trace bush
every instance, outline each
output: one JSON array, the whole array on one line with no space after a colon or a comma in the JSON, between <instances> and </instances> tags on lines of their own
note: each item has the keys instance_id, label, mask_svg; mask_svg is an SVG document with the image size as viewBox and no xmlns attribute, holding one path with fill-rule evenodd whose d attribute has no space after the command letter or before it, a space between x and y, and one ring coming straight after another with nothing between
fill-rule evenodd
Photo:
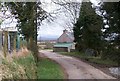
<instances>
[{"instance_id":1,"label":"bush","mask_svg":"<svg viewBox=\"0 0 120 81\"><path fill-rule=\"evenodd\" d=\"M120 61L120 50L119 49L111 48L113 47L109 48L103 51L102 58L103 59L107 59L112 60L118 62Z\"/></svg>"}]
</instances>

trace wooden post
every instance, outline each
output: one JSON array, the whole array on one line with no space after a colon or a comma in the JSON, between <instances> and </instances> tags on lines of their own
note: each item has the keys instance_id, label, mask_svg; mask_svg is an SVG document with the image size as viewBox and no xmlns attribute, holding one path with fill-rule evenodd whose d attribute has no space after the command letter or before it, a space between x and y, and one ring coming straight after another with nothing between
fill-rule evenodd
<instances>
[{"instance_id":1,"label":"wooden post","mask_svg":"<svg viewBox=\"0 0 120 81\"><path fill-rule=\"evenodd\" d=\"M4 31L4 42L3 40L4 44L3 42L3 48L4 56L6 57L8 50L8 32L6 31Z\"/></svg>"},{"instance_id":2,"label":"wooden post","mask_svg":"<svg viewBox=\"0 0 120 81\"><path fill-rule=\"evenodd\" d=\"M14 38L14 52L16 52L16 37L17 37L15 33Z\"/></svg>"},{"instance_id":3,"label":"wooden post","mask_svg":"<svg viewBox=\"0 0 120 81\"><path fill-rule=\"evenodd\" d=\"M20 38L20 50L22 47L22 38Z\"/></svg>"}]
</instances>

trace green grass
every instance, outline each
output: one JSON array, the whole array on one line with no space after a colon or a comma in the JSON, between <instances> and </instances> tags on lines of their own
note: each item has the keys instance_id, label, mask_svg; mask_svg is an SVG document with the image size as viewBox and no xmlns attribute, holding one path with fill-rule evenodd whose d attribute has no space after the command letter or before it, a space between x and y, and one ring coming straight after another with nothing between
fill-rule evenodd
<instances>
[{"instance_id":1,"label":"green grass","mask_svg":"<svg viewBox=\"0 0 120 81\"><path fill-rule=\"evenodd\" d=\"M42 58L38 64L39 64L38 71L37 69L38 73L38 79L64 79L64 74L60 66L61 65L59 65L56 63L46 58L43 58L43 60Z\"/></svg>"},{"instance_id":2,"label":"green grass","mask_svg":"<svg viewBox=\"0 0 120 81\"><path fill-rule=\"evenodd\" d=\"M118 63L111 60L103 60L99 58L95 58L93 59L89 59L89 61L94 63L107 65L112 66L118 66Z\"/></svg>"},{"instance_id":3,"label":"green grass","mask_svg":"<svg viewBox=\"0 0 120 81\"><path fill-rule=\"evenodd\" d=\"M67 52L59 52L59 53L64 55L73 56L83 60L87 60L88 62L92 62L92 63L104 65L113 66L117 66L119 64L115 62L114 61L105 59L106 60L104 60L99 57L89 56L83 53L77 52L69 52L71 53Z\"/></svg>"},{"instance_id":4,"label":"green grass","mask_svg":"<svg viewBox=\"0 0 120 81\"><path fill-rule=\"evenodd\" d=\"M15 63L20 65L24 67L25 73L28 79L36 79L37 78L36 75L36 71L37 67L36 69L36 64L34 59L32 55L33 54L30 54L24 57L14 58L14 61Z\"/></svg>"},{"instance_id":5,"label":"green grass","mask_svg":"<svg viewBox=\"0 0 120 81\"><path fill-rule=\"evenodd\" d=\"M32 55L33 54L29 55L23 58L24 57L18 58L20 59L15 59L15 61L16 63L21 65L25 67L26 72L26 76L31 79L36 79L34 78L41 79L64 79L64 75L63 71L60 66L60 65L54 62L53 61L46 58L41 58L38 63L38 67L36 69L36 65ZM37 76L36 78L36 73L34 72L37 72Z\"/></svg>"}]
</instances>

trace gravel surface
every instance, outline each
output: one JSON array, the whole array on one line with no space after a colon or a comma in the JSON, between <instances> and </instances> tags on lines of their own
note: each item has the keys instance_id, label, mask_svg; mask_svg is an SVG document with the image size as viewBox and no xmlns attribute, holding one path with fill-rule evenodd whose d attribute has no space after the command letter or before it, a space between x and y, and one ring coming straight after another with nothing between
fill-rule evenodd
<instances>
[{"instance_id":1,"label":"gravel surface","mask_svg":"<svg viewBox=\"0 0 120 81\"><path fill-rule=\"evenodd\" d=\"M42 53L40 54L42 54L48 58L49 58L55 61L61 65L65 70L68 76L68 79L117 79L113 77L106 74L100 70L84 62L73 57L62 55L61 55L57 53L52 52L44 50L39 51Z\"/></svg>"}]
</instances>

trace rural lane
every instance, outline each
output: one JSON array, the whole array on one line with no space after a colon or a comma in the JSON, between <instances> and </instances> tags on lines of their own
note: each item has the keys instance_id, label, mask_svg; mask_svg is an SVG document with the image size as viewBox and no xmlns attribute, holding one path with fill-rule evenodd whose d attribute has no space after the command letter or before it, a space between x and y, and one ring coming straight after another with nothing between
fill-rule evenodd
<instances>
[{"instance_id":1,"label":"rural lane","mask_svg":"<svg viewBox=\"0 0 120 81\"><path fill-rule=\"evenodd\" d=\"M40 53L48 58L53 60L60 64L65 70L66 74L67 72L68 79L115 79L115 78L104 73L98 69L97 69L94 67L84 62L82 62L82 61L77 59L73 57L62 55L61 55L57 53L52 52L44 50L41 50Z\"/></svg>"}]
</instances>

